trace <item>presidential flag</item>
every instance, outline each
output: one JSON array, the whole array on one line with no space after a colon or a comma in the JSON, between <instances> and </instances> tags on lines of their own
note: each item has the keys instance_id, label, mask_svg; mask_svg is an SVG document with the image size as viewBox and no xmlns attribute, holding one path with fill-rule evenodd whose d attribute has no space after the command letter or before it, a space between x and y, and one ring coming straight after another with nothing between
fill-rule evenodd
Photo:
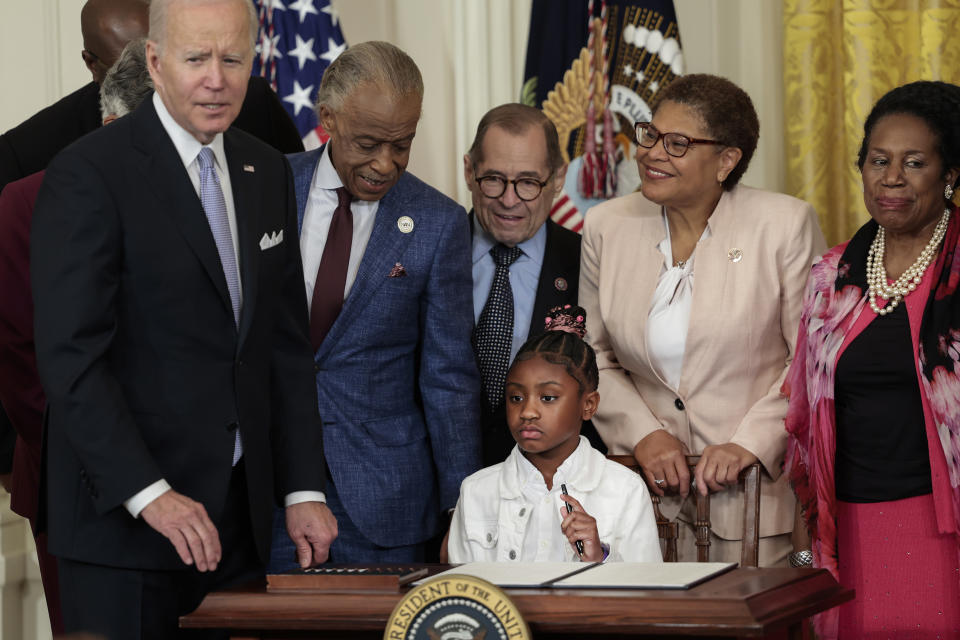
<instances>
[{"instance_id":1,"label":"presidential flag","mask_svg":"<svg viewBox=\"0 0 960 640\"><path fill-rule=\"evenodd\" d=\"M252 73L266 78L277 93L301 134L306 150L317 148L329 138L318 124L313 106L324 70L348 47L340 29L339 19L329 0L252 0L257 10L259 27L254 64Z\"/></svg>"},{"instance_id":2,"label":"presidential flag","mask_svg":"<svg viewBox=\"0 0 960 640\"><path fill-rule=\"evenodd\" d=\"M608 198L632 192L640 186L635 161L634 122L649 120L657 93L684 70L679 31L672 0L568 0L564 2L533 0L531 21L521 102L541 108L557 127L562 150L569 167L563 193L554 204L550 217L563 226L579 232L583 222L582 212Z\"/></svg>"}]
</instances>

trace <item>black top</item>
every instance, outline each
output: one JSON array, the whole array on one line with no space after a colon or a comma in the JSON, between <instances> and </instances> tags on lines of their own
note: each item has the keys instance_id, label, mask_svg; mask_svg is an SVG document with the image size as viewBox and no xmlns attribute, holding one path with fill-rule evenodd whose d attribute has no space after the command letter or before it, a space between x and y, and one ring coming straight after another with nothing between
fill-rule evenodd
<instances>
[{"instance_id":1,"label":"black top","mask_svg":"<svg viewBox=\"0 0 960 640\"><path fill-rule=\"evenodd\" d=\"M17 434L1 404L0 406L0 474L6 474L11 473L13 464L14 448Z\"/></svg>"},{"instance_id":2,"label":"black top","mask_svg":"<svg viewBox=\"0 0 960 640\"><path fill-rule=\"evenodd\" d=\"M0 136L0 191L8 183L44 169L55 155L70 143L101 126L101 118L99 100L99 85L91 82L64 97Z\"/></svg>"},{"instance_id":3,"label":"black top","mask_svg":"<svg viewBox=\"0 0 960 640\"><path fill-rule=\"evenodd\" d=\"M837 425L835 478L837 499L849 502L872 502L889 501L932 493L931 474L922 403L906 308L902 303L891 313L876 318L848 346L838 361L835 382L835 402Z\"/></svg>"}]
</instances>

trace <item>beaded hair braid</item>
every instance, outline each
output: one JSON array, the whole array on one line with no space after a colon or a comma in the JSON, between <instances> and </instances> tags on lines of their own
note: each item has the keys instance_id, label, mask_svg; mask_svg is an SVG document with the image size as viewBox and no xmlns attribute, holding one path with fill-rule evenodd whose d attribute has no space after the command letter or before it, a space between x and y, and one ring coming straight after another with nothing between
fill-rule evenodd
<instances>
[{"instance_id":1,"label":"beaded hair braid","mask_svg":"<svg viewBox=\"0 0 960 640\"><path fill-rule=\"evenodd\" d=\"M545 332L527 340L517 353L513 364L536 357L540 357L552 364L563 366L569 375L577 381L581 395L585 391L595 391L598 387L598 369L594 349L582 339L585 332L585 312L581 307L573 305L552 308L545 320Z\"/></svg>"},{"instance_id":2,"label":"beaded hair braid","mask_svg":"<svg viewBox=\"0 0 960 640\"><path fill-rule=\"evenodd\" d=\"M951 168L960 166L960 119L956 118L960 110L960 87L952 84L938 81L917 81L891 90L878 101L864 123L864 135L858 155L858 166L862 169L866 160L870 136L876 123L885 116L895 114L911 115L924 121L938 139L937 149L945 171Z\"/></svg>"}]
</instances>

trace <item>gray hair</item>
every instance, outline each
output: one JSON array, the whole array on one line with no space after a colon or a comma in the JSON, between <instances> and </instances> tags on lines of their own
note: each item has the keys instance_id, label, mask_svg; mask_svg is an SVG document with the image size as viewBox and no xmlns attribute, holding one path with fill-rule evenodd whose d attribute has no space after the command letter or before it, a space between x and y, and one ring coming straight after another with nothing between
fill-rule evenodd
<instances>
[{"instance_id":1,"label":"gray hair","mask_svg":"<svg viewBox=\"0 0 960 640\"><path fill-rule=\"evenodd\" d=\"M546 147L548 168L553 173L563 166L564 162L559 143L558 133L555 125L542 111L533 107L517 103L508 103L494 108L487 112L479 122L474 140L468 152L471 162L475 165L483 161L483 141L489 129L497 126L513 136L523 135L530 127L540 127L543 131Z\"/></svg>"},{"instance_id":2,"label":"gray hair","mask_svg":"<svg viewBox=\"0 0 960 640\"><path fill-rule=\"evenodd\" d=\"M153 84L147 68L145 52L146 38L139 38L127 43L116 63L107 71L100 89L101 114L104 120L111 115L120 117L136 109L153 91Z\"/></svg>"},{"instance_id":3,"label":"gray hair","mask_svg":"<svg viewBox=\"0 0 960 640\"><path fill-rule=\"evenodd\" d=\"M368 41L350 47L337 57L324 72L318 93L316 105L317 109L324 104L334 111L339 111L347 97L361 85L372 84L386 91L391 92L393 97L403 97L413 94L422 100L424 91L422 77L418 67L409 55L394 45L383 41Z\"/></svg>"},{"instance_id":4,"label":"gray hair","mask_svg":"<svg viewBox=\"0 0 960 640\"><path fill-rule=\"evenodd\" d=\"M181 2L186 0L151 0L149 16L149 39L157 45L157 50L162 52L166 35L167 14L170 5L176 2ZM255 49L256 42L259 29L259 19L252 0L233 0L242 2L247 10L251 52ZM222 0L188 0L194 3L207 3Z\"/></svg>"}]
</instances>

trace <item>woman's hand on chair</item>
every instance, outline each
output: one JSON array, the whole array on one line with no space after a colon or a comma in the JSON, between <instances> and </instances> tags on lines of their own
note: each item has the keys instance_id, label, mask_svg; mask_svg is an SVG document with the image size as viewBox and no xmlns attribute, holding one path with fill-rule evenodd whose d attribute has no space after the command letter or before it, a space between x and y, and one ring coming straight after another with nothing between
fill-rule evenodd
<instances>
[{"instance_id":1,"label":"woman's hand on chair","mask_svg":"<svg viewBox=\"0 0 960 640\"><path fill-rule=\"evenodd\" d=\"M711 491L722 491L729 485L737 483L740 472L745 468L759 460L756 456L741 446L734 443L726 443L719 445L711 445L704 448L699 461L695 469L695 481L697 489L702 495L706 495Z\"/></svg>"},{"instance_id":2,"label":"woman's hand on chair","mask_svg":"<svg viewBox=\"0 0 960 640\"><path fill-rule=\"evenodd\" d=\"M685 457L687 453L686 445L663 429L659 429L649 434L639 441L633 451L634 457L642 468L646 477L648 485L654 493L662 497L668 487L674 493L678 493L685 498L688 494L691 486L689 469Z\"/></svg>"}]
</instances>

